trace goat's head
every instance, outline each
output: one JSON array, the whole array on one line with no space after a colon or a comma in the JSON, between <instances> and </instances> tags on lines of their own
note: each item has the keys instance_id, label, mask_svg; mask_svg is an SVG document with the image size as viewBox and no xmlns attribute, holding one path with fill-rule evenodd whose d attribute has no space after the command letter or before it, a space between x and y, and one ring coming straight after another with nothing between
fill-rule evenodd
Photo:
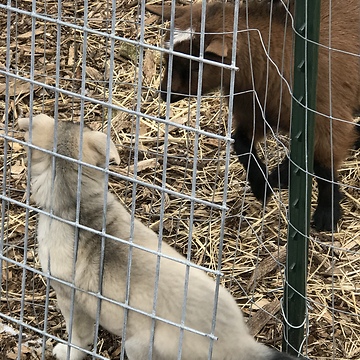
<instances>
[{"instance_id":1,"label":"goat's head","mask_svg":"<svg viewBox=\"0 0 360 360\"><path fill-rule=\"evenodd\" d=\"M173 49L175 53L171 60L171 55L165 53L165 70L160 89L161 91L161 98L166 102L169 80L170 82L170 102L175 102L187 96L197 95L198 91L198 87L200 62L196 60L192 60L180 55L182 54L191 55L196 57L200 57L200 51L202 8L201 3L197 3L189 6L177 6L175 9L175 21L172 27L173 31L168 31L165 37L166 45L167 49ZM232 14L233 8L221 3L215 3L207 6L203 57L207 59L218 62L228 64L231 62L232 38L231 32L233 19ZM221 69L221 67L204 63L203 65L201 94L204 94L220 87L222 79L228 76L227 71ZM162 17L167 20L171 19L171 6L156 6L146 5L147 10ZM230 10L231 18L227 19Z\"/></svg>"}]
</instances>

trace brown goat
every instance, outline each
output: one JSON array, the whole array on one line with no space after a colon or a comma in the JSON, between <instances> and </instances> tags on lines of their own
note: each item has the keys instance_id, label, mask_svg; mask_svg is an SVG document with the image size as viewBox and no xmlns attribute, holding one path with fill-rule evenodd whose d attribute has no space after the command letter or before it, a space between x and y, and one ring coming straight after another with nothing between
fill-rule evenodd
<instances>
[{"instance_id":1,"label":"brown goat","mask_svg":"<svg viewBox=\"0 0 360 360\"><path fill-rule=\"evenodd\" d=\"M292 84L293 60L293 32L291 19L285 22L285 9L278 1L273 1L277 2L270 27L269 6L266 1L259 2L255 1L249 2L248 6L240 5L236 49L236 64L239 69L235 75L235 82L233 103L234 139L234 147L240 161L248 172L248 179L253 192L257 199L265 201L271 193L269 185L287 187L288 177L288 158L266 178L267 170L265 165L257 156L255 145L264 138L264 117L267 125L266 130L275 129L288 134L290 126L292 98L287 86L278 73L277 66L288 84ZM348 0L345 4L339 0L330 1L321 1L321 15L317 97L314 152L314 170L318 184L318 204L313 217L315 227L319 230L333 230L341 216L340 199L341 195L337 181L337 171L358 137L358 132L354 130L353 114L360 106L360 0ZM172 58L171 72L168 65L169 55L165 55L167 60L164 77L161 84L162 99L166 101L168 91L167 86L168 78L171 73L171 93L169 98L172 103L184 97L197 94L199 62L186 59L177 53L189 54L198 57L200 52L201 3L196 3L189 6L176 6L174 30L166 35L167 43L170 47L170 34L173 34L172 44L175 54ZM209 3L206 7L206 17L204 43L204 58L221 63L230 64L232 56L234 5L229 3ZM219 67L204 63L202 79L202 95L221 87L224 94L229 96L231 71ZM170 19L170 6L148 6L146 10L161 16L165 19ZM331 32L329 35L329 2L331 6ZM265 53L262 40L270 53ZM268 61L269 56L275 64Z\"/></svg>"}]
</instances>

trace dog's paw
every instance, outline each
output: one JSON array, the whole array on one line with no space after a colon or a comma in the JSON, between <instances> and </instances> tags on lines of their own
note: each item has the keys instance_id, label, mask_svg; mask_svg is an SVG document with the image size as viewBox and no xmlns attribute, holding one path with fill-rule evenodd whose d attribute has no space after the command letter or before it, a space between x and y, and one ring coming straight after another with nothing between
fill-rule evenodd
<instances>
[{"instance_id":1,"label":"dog's paw","mask_svg":"<svg viewBox=\"0 0 360 360\"><path fill-rule=\"evenodd\" d=\"M53 355L55 358L59 360L63 360L67 359L67 354L69 349L67 345L63 344L57 344L53 349Z\"/></svg>"},{"instance_id":2,"label":"dog's paw","mask_svg":"<svg viewBox=\"0 0 360 360\"><path fill-rule=\"evenodd\" d=\"M53 349L53 355L56 359L61 360L68 360L66 359L73 360L82 360L86 355L85 353L73 348L68 349L70 348L67 345L59 343ZM67 355L68 357L68 350L70 351L70 355L68 359Z\"/></svg>"}]
</instances>

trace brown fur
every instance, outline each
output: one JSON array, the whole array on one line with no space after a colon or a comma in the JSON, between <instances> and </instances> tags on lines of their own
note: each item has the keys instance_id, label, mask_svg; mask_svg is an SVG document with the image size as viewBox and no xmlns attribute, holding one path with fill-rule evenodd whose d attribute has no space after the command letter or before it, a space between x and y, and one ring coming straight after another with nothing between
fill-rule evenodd
<instances>
[{"instance_id":1,"label":"brown fur","mask_svg":"<svg viewBox=\"0 0 360 360\"><path fill-rule=\"evenodd\" d=\"M255 134L255 143L263 139L264 133L264 122L261 109L265 109L265 118L271 128L287 133L290 126L292 98L286 83L282 81L275 66L269 62L261 41L261 37L267 49L270 30L270 47L269 56L283 74L288 83L292 84L293 62L293 32L289 18L285 27L285 8L279 3L274 8L271 29L269 27L269 4L265 1L260 2L252 1L245 10L245 5L241 6L238 27L236 64L239 68L235 80L235 93L249 92L235 96L233 113L236 133L250 140ZM359 56L360 42L360 0L349 0L345 4L339 0L333 0L331 12L331 43L329 43L329 1L321 1L321 21L319 57L316 111L323 115L316 115L314 154L315 164L321 169L314 173L331 181L331 170L333 165L335 180L338 169L359 135L354 131L353 114L360 106L360 60ZM205 59L231 64L233 20L234 5L227 3L211 3L207 5L205 37ZM190 67L189 60L175 56L172 71L172 93L179 93L171 97L171 101L176 101L187 95L195 95L197 91L197 65L191 73L190 92L189 87L190 72L183 70ZM230 93L230 71L204 63L202 93L205 94L221 86L226 96ZM201 2L190 6L176 8L175 29L184 29L191 27L196 32L200 32ZM190 53L190 41L175 43L174 50L181 53ZM200 35L195 35L192 41L192 55L199 56ZM167 86L168 70L167 68L160 88L165 91ZM161 9L153 6L146 6L149 11L159 14ZM255 103L255 113L253 90L255 90L260 104ZM248 27L255 30L247 31L245 11L248 11ZM329 94L329 74L331 70L331 102ZM329 116L346 121L329 121ZM165 19L170 15L168 7L164 13ZM326 47L330 45L335 50L329 51ZM329 229L329 224L318 227ZM249 41L252 49L249 53ZM331 69L328 67L331 58ZM253 129L254 117L256 125ZM331 126L333 134L330 138ZM335 196L334 203L338 201ZM319 224L326 220L322 219ZM262 194L256 197L261 198Z\"/></svg>"}]
</instances>

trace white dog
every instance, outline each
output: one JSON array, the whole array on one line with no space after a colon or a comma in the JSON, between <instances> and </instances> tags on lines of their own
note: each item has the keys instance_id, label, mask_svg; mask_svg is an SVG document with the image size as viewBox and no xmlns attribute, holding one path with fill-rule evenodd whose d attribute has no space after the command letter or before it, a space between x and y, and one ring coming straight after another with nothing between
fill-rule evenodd
<instances>
[{"instance_id":1,"label":"white dog","mask_svg":"<svg viewBox=\"0 0 360 360\"><path fill-rule=\"evenodd\" d=\"M135 219L132 225L130 215L111 192L107 192L107 203L104 204L105 181L103 172L41 151L31 149L31 177L32 195L38 206L50 215L40 214L38 228L39 257L43 271L58 279L50 281L56 292L58 304L66 321L67 330L71 330L71 343L83 349L90 350L93 344L95 319L98 311L101 326L119 336L123 336L124 318L124 304L126 300L127 284L129 279L128 307L125 337L123 343L129 360L145 360L149 359L168 360L181 358L187 360L204 360L209 358L210 343L213 341L212 360L270 360L291 359L291 357L256 342L249 333L240 310L230 293L220 286L217 304L214 303L215 282L204 272L190 265L187 292L184 300L187 265L181 262L186 260L165 242L161 242L161 253L180 260L180 262L161 257L156 288L158 255L132 246L134 244L157 252L159 242L157 234ZM55 145L57 154L79 160L80 124L58 121L43 114L32 117L31 140L33 145L52 151ZM109 160L119 163L119 156L114 144L104 134L85 127L82 136L82 161L95 166L103 166L109 148ZM53 353L57 359L66 359L69 351L71 360L83 359L87 353L60 343L54 347ZM101 232L104 226L107 234L123 241L105 238L103 250L101 236L92 232L55 219L49 214L75 223L78 213L79 225ZM29 141L30 119L19 119L19 128L26 130L25 139ZM98 306L97 292L105 297ZM183 323L184 328L182 342L180 327L174 325ZM215 327L213 323L214 307L217 311ZM81 179L81 187L77 188L79 175ZM157 301L154 307L154 293L157 293ZM70 324L71 313L74 321ZM211 333L216 339L211 341ZM131 238L131 225L134 233ZM56 138L54 146L54 130Z\"/></svg>"}]
</instances>

